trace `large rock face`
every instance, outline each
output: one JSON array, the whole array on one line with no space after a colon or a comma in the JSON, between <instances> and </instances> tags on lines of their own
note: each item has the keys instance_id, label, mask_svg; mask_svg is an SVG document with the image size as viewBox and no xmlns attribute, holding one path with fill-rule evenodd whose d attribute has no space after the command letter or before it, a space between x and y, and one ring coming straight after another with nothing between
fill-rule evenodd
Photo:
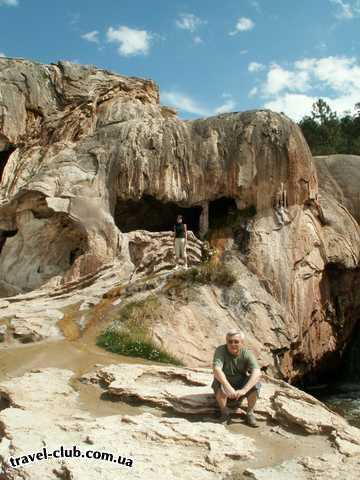
<instances>
[{"instance_id":1,"label":"large rock face","mask_svg":"<svg viewBox=\"0 0 360 480\"><path fill-rule=\"evenodd\" d=\"M320 183L321 193L329 195L333 197L340 203L345 206L355 219L360 223L360 156L350 155L332 155L328 156L322 156L314 157L314 159Z\"/></svg>"},{"instance_id":2,"label":"large rock face","mask_svg":"<svg viewBox=\"0 0 360 480\"><path fill-rule=\"evenodd\" d=\"M1 226L4 232L18 233L5 241L4 257L12 257L11 264L2 258L0 270L4 288L26 290L38 287L57 275L62 276L67 272L67 279L93 271L108 259L121 258L121 237L114 223L114 215L122 200L138 200L145 194L163 202L176 202L188 207L221 197L233 197L241 208L253 206L260 211L270 209L282 182L286 186L288 205L301 205L318 190L309 150L298 129L283 116L264 111L232 114L191 122L183 122L167 109L160 106L157 87L154 82L118 76L105 71L64 63L56 65L40 65L26 61L2 59L0 65L0 78L2 105L1 139L3 160L11 152L3 171L1 186Z\"/></svg>"},{"instance_id":3,"label":"large rock face","mask_svg":"<svg viewBox=\"0 0 360 480\"><path fill-rule=\"evenodd\" d=\"M24 308L24 302L46 322L46 311L53 304L46 299L39 307L36 300L49 292L55 305L56 293L94 275L106 265L115 265L121 279L136 279L137 273L155 273L170 266L169 234L153 232L171 230L174 214L184 213L192 230L202 233L215 224L219 211L236 209L237 227L217 232L212 241L238 279L231 288L203 286L194 297L171 296L168 289L157 286L162 305L162 321L153 329L156 340L180 356L185 363L207 364L227 329L239 325L247 334L249 342L259 355L263 366L288 379L297 379L309 372L323 369L346 344L358 317L358 299L355 294L348 300L347 294L357 288L360 251L360 230L351 210L344 208L340 196L318 194L317 174L307 145L298 127L284 116L266 110L226 114L202 120L180 121L171 109L160 105L158 89L152 81L118 75L91 67L70 64L42 65L23 60L0 59L0 163L2 174L0 189L0 293L5 297L41 288L33 297L15 297L1 308L0 318L10 321L10 329L24 330L26 319L22 315L14 325L17 300ZM192 263L199 262L201 243L193 237L191 241ZM34 321L39 337L46 337L45 330ZM345 279L340 290L335 284L337 275ZM185 340L174 344L171 340L174 334ZM151 235L137 230L152 230Z\"/></svg>"}]
</instances>

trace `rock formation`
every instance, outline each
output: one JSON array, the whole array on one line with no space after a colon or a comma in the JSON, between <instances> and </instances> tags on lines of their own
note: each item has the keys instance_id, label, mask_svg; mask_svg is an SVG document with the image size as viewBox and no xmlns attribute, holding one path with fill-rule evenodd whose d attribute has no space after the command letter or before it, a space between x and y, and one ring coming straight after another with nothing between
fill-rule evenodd
<instances>
[{"instance_id":1,"label":"rock formation","mask_svg":"<svg viewBox=\"0 0 360 480\"><path fill-rule=\"evenodd\" d=\"M181 121L173 110L160 105L158 88L153 81L118 75L104 70L63 62L53 65L41 65L26 60L0 59L0 156L2 175L0 189L0 290L6 300L0 313L11 337L17 332L22 339L35 340L60 334L63 311L53 313L87 295L79 289L92 284L98 304L112 274L113 287L167 269L171 263L170 231L176 213L183 213L191 230L202 239L210 226L213 247L217 247L219 255L238 278L232 287L200 286L175 293L162 280L153 285L162 303L161 321L154 329L155 338L187 363L205 365L209 363L214 346L221 342L228 327L241 326L267 371L291 380L331 369L348 341L358 318L358 299L354 293L359 281L360 227L343 200L350 195L342 185L344 195L319 195L317 173L308 147L298 127L285 116L265 110L225 114L201 120ZM202 243L193 236L190 247L193 265L200 260ZM91 314L78 311L77 326L79 332ZM235 219L230 228L217 228L217 219ZM24 304L31 314L26 318L16 309ZM333 279L339 275L346 280L339 287ZM175 332L181 340L175 346L171 339ZM106 278L106 267L113 272Z\"/></svg>"},{"instance_id":2,"label":"rock formation","mask_svg":"<svg viewBox=\"0 0 360 480\"><path fill-rule=\"evenodd\" d=\"M0 354L4 358L13 348L29 354L25 343L66 338L74 345L77 360L105 327L116 325L123 308L156 294L157 304L151 331L154 341L192 368L127 364L92 367L74 377L69 368L23 368L23 374L12 373L7 379L0 369L0 478L5 480L32 479L86 479L141 478L224 479L247 478L354 479L359 477L360 432L312 397L283 382L264 375L262 393L256 412L261 421L260 434L252 433L239 421L226 428L213 422L214 400L210 390L211 374L208 368L215 347L223 342L226 330L242 328L264 371L289 381L316 379L337 369L342 353L359 326L360 296L359 264L360 252L358 157L313 158L299 128L285 116L265 110L225 114L205 119L181 121L172 108L160 105L158 89L154 81L122 76L100 69L63 62L45 66L27 60L0 58L0 297ZM135 460L132 467L66 458L10 469L8 458L62 445L111 452ZM190 229L188 249L191 271L173 272L172 225L177 214L183 214ZM115 415L92 415L80 393L85 386L99 405L109 399L119 408ZM210 281L200 260L211 256L212 277ZM136 400L135 414L124 413L124 407Z\"/></svg>"},{"instance_id":3,"label":"rock formation","mask_svg":"<svg viewBox=\"0 0 360 480\"><path fill-rule=\"evenodd\" d=\"M314 162L316 167L320 185L320 190L322 195L326 195L334 198L347 209L356 220L360 223L360 193L359 189L360 179L360 156L350 155L332 155L328 156L322 156L314 157Z\"/></svg>"},{"instance_id":4,"label":"rock formation","mask_svg":"<svg viewBox=\"0 0 360 480\"><path fill-rule=\"evenodd\" d=\"M88 68L64 62L57 65L40 65L27 61L2 59L0 78L2 104L1 141L4 166L1 185L1 216L3 233L18 232L6 240L0 270L4 286L22 291L33 289L56 277L66 276L67 280L93 271L106 261L121 258L123 237L118 233L129 225L133 231L145 226L162 230L171 228L176 208L189 209L189 221L199 230L201 206L220 197L234 198L241 209L252 205L259 211L271 208L276 193L281 184L286 183L289 205L301 205L317 191L316 178L309 151L298 129L283 116L264 111L225 115L204 120L183 122L167 109L160 106L157 86L151 81L124 77L94 68ZM13 263L9 264L3 259L10 257ZM15 276L21 270L21 278Z\"/></svg>"}]
</instances>

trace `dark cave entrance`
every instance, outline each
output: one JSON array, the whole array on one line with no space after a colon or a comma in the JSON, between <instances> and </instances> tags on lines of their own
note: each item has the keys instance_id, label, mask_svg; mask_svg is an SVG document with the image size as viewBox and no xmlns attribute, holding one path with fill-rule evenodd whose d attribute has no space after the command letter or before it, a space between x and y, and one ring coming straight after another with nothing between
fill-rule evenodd
<instances>
[{"instance_id":1,"label":"dark cave entrance","mask_svg":"<svg viewBox=\"0 0 360 480\"><path fill-rule=\"evenodd\" d=\"M304 374L295 385L304 390L308 390L315 396L320 396L342 382L359 382L360 376L360 268L345 269L343 265L332 263L328 263L324 270L320 286L321 295L327 322L331 324L336 335L336 349L332 349L325 353L310 370L307 363L300 355L294 358L297 363L296 368L303 369ZM317 391L318 384L326 390Z\"/></svg>"},{"instance_id":2,"label":"dark cave entrance","mask_svg":"<svg viewBox=\"0 0 360 480\"><path fill-rule=\"evenodd\" d=\"M0 255L7 239L8 238L15 236L17 234L17 230L9 231L0 230Z\"/></svg>"},{"instance_id":3,"label":"dark cave entrance","mask_svg":"<svg viewBox=\"0 0 360 480\"><path fill-rule=\"evenodd\" d=\"M116 226L125 233L135 230L145 230L153 232L164 231L173 231L173 226L176 221L176 216L180 214L183 215L184 221L187 225L188 229L197 235L199 232L199 223L202 207L198 206L190 207L182 207L173 202L162 202L149 195L145 195L139 200L118 200L115 209L114 218Z\"/></svg>"},{"instance_id":4,"label":"dark cave entrance","mask_svg":"<svg viewBox=\"0 0 360 480\"><path fill-rule=\"evenodd\" d=\"M17 148L11 145L7 147L7 149L0 151L0 182L1 182L4 170L8 160L11 154Z\"/></svg>"},{"instance_id":5,"label":"dark cave entrance","mask_svg":"<svg viewBox=\"0 0 360 480\"><path fill-rule=\"evenodd\" d=\"M209 229L217 228L229 225L231 223L231 219L236 215L237 209L236 201L232 198L226 197L222 197L220 198L209 202Z\"/></svg>"},{"instance_id":6,"label":"dark cave entrance","mask_svg":"<svg viewBox=\"0 0 360 480\"><path fill-rule=\"evenodd\" d=\"M256 214L256 208L254 205L250 205L242 209L238 209L234 198L226 197L222 197L209 202L209 228L215 232L218 230L225 232L233 237L235 245L242 255L246 255L249 253L250 235L251 225Z\"/></svg>"}]
</instances>

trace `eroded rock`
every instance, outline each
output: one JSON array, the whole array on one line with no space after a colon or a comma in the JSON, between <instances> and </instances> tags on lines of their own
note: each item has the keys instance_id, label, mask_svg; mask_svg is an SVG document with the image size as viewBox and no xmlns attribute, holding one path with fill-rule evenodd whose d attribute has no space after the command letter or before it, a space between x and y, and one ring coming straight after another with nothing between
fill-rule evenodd
<instances>
[{"instance_id":1,"label":"eroded rock","mask_svg":"<svg viewBox=\"0 0 360 480\"><path fill-rule=\"evenodd\" d=\"M317 181L309 150L298 127L284 116L265 111L228 114L203 120L183 122L160 106L158 88L153 81L118 75L104 70L62 62L55 65L43 65L24 60L2 59L0 63L0 84L4 112L1 130L2 148L9 152L2 178L0 197L0 226L4 232L17 231L14 238L5 240L4 254L0 259L0 275L8 292L12 293L11 288L21 292L39 287L53 278L65 283L95 271L107 262L118 258L128 260L126 248L122 249L121 222L118 217L119 203L150 198L165 206L172 204L177 208L192 209L189 215L201 214L201 209L207 209L209 201L222 197L231 197L241 202L241 208L254 207L259 211L271 208L280 186L287 189L287 205L301 205L317 192ZM160 230L170 230L167 219ZM206 219L198 220L193 225L207 224ZM132 230L145 229L134 222ZM44 255L46 241L49 247Z\"/></svg>"},{"instance_id":2,"label":"eroded rock","mask_svg":"<svg viewBox=\"0 0 360 480\"><path fill-rule=\"evenodd\" d=\"M19 377L10 379L0 384L1 411L0 420L2 435L0 442L0 460L5 478L11 480L61 477L77 480L101 478L109 479L120 474L124 478L158 478L164 474L170 479L227 479L242 473L255 479L287 478L290 474L295 478L306 479L325 478L326 471L335 480L346 474L351 478L357 478L360 441L359 431L312 397L283 382L265 377L256 413L260 420L260 428L255 430L259 435L248 435L248 427L239 423L240 429L227 428L208 417L214 410L214 398L209 395L211 376L210 370L132 364L101 366L81 377L82 382L101 385L101 389L92 391L97 396L104 392L124 401L134 401L167 410L166 417L155 411L132 415L114 415L95 417L85 410L78 393L70 384L73 375L71 371L55 368L32 370ZM74 445L83 452L89 449L121 456L132 460L133 466L129 468L110 462L72 458L42 460L30 465L22 464L16 469L9 466L9 457L20 457L37 451L58 449L61 445L71 449ZM274 465L273 460L263 455L257 443L269 447L279 433L294 450L287 462ZM312 440L320 434L330 439L319 447L319 442ZM259 462L272 467L248 468L259 457ZM301 456L305 445L315 453L306 457ZM197 421L191 421L190 414L197 414Z\"/></svg>"},{"instance_id":3,"label":"eroded rock","mask_svg":"<svg viewBox=\"0 0 360 480\"><path fill-rule=\"evenodd\" d=\"M336 199L340 204L344 205L355 219L360 223L360 198L359 191L360 175L359 170L360 160L360 156L354 155L331 155L327 156L320 156L314 157L314 161L317 171L320 183L321 194L326 194Z\"/></svg>"},{"instance_id":4,"label":"eroded rock","mask_svg":"<svg viewBox=\"0 0 360 480\"><path fill-rule=\"evenodd\" d=\"M132 402L133 398L142 403L149 404L177 413L198 415L213 414L216 409L215 399L211 389L212 373L206 369L198 369L137 365L109 365L83 376L82 381L97 383L109 393L123 400ZM348 455L355 455L360 454L360 430L349 426L347 422L313 397L283 382L263 376L260 398L255 407L255 412L269 422L277 421L283 429L295 432L299 430L311 434L320 434L328 436L341 453Z\"/></svg>"},{"instance_id":5,"label":"eroded rock","mask_svg":"<svg viewBox=\"0 0 360 480\"><path fill-rule=\"evenodd\" d=\"M10 405L1 411L0 418L3 434L0 443L0 458L4 474L8 480L29 479L49 479L54 477L80 479L85 478L90 479L101 478L109 480L120 474L122 478L155 479L164 474L170 479L180 478L187 479L198 478L203 480L223 478L230 472L235 461L248 459L252 457L256 451L253 440L245 436L229 432L221 425L206 422L195 425L184 418L161 418L148 413L132 416L122 415L94 418L80 409L78 394L68 385L72 372L59 369L46 369L30 372L19 378L12 379L0 385L0 396L5 396ZM19 457L29 453L41 451L45 445L49 452L62 446L71 448L75 444L82 452L89 449L110 453L132 459L134 465L130 468L110 462L79 458L39 461L32 465L22 465L18 468L10 468L8 461L10 456Z\"/></svg>"},{"instance_id":6,"label":"eroded rock","mask_svg":"<svg viewBox=\"0 0 360 480\"><path fill-rule=\"evenodd\" d=\"M187 306L181 299L163 297L164 321L154 329L155 339L167 349L174 331L188 342L182 359L188 364L207 365L214 347L222 341L228 327L243 327L262 364L273 374L295 381L309 375L318 376L332 370L349 339L356 321L358 281L360 230L355 213L358 184L354 179L345 187L356 161L352 159L344 177L340 173L342 161L328 159L326 175L318 168L323 185L319 198L317 172L308 147L297 125L283 115L265 110L224 114L205 119L182 122L170 109L159 105L159 92L155 82L115 74L104 70L63 62L53 65L43 65L21 59L0 59L0 92L2 97L0 147L4 161L0 187L0 295L12 298L38 288L51 297L76 291L100 278L105 265L117 266L122 281L136 280L136 273L143 276L169 270L171 263L170 221L174 212L183 209L194 232L204 234L217 218L211 218L218 205L227 205L237 222L224 238L217 238L221 261L229 261L238 280L232 288L220 290L206 285L199 294L196 288ZM57 328L39 326L29 310L29 325L14 320L13 325L23 338L38 339L57 334ZM334 265L345 272L344 291L335 290L331 272ZM190 259L195 265L199 259L200 242L193 237L189 244ZM1 307L1 316L12 318L16 311L11 304L7 310ZM340 184L334 193L328 185ZM81 314L76 323L84 324ZM345 303L349 293L351 305Z\"/></svg>"},{"instance_id":7,"label":"eroded rock","mask_svg":"<svg viewBox=\"0 0 360 480\"><path fill-rule=\"evenodd\" d=\"M341 480L345 478L352 480L357 479L360 473L360 464L357 458L347 459L338 455L324 455L316 458L306 457L292 460L281 464L274 467L258 469L249 469L244 472L245 477L257 480L287 480L290 478L295 478L298 480L325 480L329 479L336 480Z\"/></svg>"}]
</instances>

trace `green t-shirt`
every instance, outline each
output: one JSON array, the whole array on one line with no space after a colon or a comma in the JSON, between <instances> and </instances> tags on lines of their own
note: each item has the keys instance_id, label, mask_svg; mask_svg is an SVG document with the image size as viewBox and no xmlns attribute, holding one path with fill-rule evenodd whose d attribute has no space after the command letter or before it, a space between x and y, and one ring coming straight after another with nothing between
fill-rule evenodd
<instances>
[{"instance_id":1,"label":"green t-shirt","mask_svg":"<svg viewBox=\"0 0 360 480\"><path fill-rule=\"evenodd\" d=\"M213 359L213 366L220 366L228 379L232 377L239 376L246 376L254 370L260 368L257 361L252 352L245 348L241 348L239 355L236 357L229 353L226 344L220 346L216 348Z\"/></svg>"}]
</instances>

